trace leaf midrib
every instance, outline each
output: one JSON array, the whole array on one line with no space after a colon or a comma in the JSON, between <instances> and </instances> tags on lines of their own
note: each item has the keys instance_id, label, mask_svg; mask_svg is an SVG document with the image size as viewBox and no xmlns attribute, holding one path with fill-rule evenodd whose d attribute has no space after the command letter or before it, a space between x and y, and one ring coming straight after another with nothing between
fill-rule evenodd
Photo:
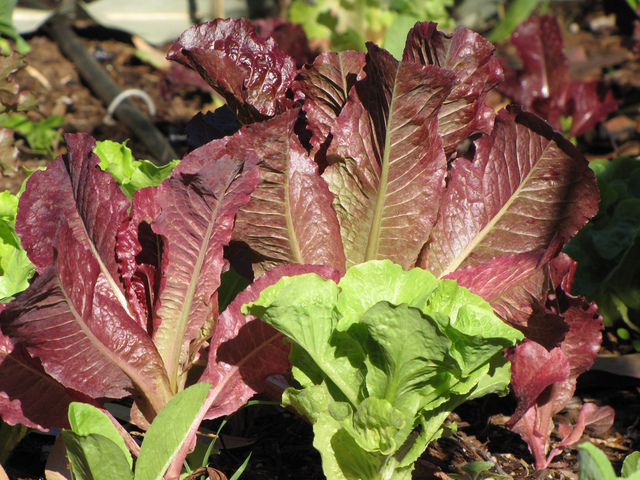
<instances>
[{"instance_id":1,"label":"leaf midrib","mask_svg":"<svg viewBox=\"0 0 640 480\"><path fill-rule=\"evenodd\" d=\"M166 362L170 384L173 393L176 394L178 390L178 380L180 359L184 337L186 332L189 316L193 302L198 281L199 281L206 252L208 248L213 230L217 222L218 215L224 195L220 200L217 199L216 206L212 211L206 232L203 238L187 289L185 295L179 317L175 335L169 349L169 355ZM229 185L229 183L225 188L225 195Z\"/></svg>"},{"instance_id":2,"label":"leaf midrib","mask_svg":"<svg viewBox=\"0 0 640 480\"><path fill-rule=\"evenodd\" d=\"M83 316L76 309L72 301L62 283L59 276L56 274L60 291L76 323L89 341L101 354L105 358L113 365L117 367L139 388L150 403L155 412L159 412L167 399L163 399L157 394L153 385L148 385L143 376L140 375L140 370L132 368L127 361L123 359L114 352L98 339L85 322ZM93 296L95 296L96 283L94 283Z\"/></svg>"},{"instance_id":3,"label":"leaf midrib","mask_svg":"<svg viewBox=\"0 0 640 480\"><path fill-rule=\"evenodd\" d=\"M383 152L381 170L375 203L374 214L372 218L365 254L364 262L377 259L380 239L381 226L383 218L383 214L388 187L388 182L390 163L390 136L389 127L394 110L394 104L396 97L397 78L400 67L395 72L388 117L386 118L384 147ZM375 125L372 121L373 127L375 133Z\"/></svg>"}]
</instances>

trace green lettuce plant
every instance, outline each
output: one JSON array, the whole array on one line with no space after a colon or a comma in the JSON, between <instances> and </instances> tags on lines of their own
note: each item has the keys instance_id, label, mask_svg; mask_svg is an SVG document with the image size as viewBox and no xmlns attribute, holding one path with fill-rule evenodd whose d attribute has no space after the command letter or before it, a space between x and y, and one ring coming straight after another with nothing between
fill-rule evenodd
<instances>
[{"instance_id":1,"label":"green lettuce plant","mask_svg":"<svg viewBox=\"0 0 640 480\"><path fill-rule=\"evenodd\" d=\"M32 121L25 115L21 113L0 114L0 127L12 130L25 138L28 145L34 152L47 155L53 158L53 146L57 144L61 139L61 128L65 122L63 117L58 115L52 115L37 121Z\"/></svg>"},{"instance_id":2,"label":"green lettuce plant","mask_svg":"<svg viewBox=\"0 0 640 480\"><path fill-rule=\"evenodd\" d=\"M501 321L486 301L451 280L439 280L430 272L417 268L407 271L388 260L376 260L353 266L338 283L313 274L285 277L263 291L258 300L243 306L244 313L256 316L284 334L291 344L290 358L299 388L288 388L283 394L283 404L292 406L314 424L314 446L321 452L324 472L328 479L409 479L414 463L429 443L442 435L442 423L454 408L467 400L491 393L505 394L510 380L510 364L501 352L524 336Z\"/></svg>"}]
</instances>

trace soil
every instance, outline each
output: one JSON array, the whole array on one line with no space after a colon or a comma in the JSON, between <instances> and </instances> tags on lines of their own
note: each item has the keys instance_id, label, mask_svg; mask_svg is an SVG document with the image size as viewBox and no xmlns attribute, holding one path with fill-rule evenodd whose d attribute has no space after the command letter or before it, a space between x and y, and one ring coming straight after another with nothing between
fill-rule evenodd
<instances>
[{"instance_id":1,"label":"soil","mask_svg":"<svg viewBox=\"0 0 640 480\"><path fill-rule=\"evenodd\" d=\"M575 78L600 80L608 86L623 103L618 112L596 130L579 139L579 146L587 158L612 158L620 154L640 155L640 82L637 40L596 2L553 2L564 27L566 49ZM577 448L567 448L546 471L536 472L527 445L504 425L516 407L513 398L489 396L463 405L450 416L447 424L457 424L457 433L433 443L418 462L414 479L448 479L447 474L462 474L460 467L477 460L495 462L498 472L522 479L577 479ZM253 406L233 415L222 432L227 435L251 440L250 445L222 449L220 454L211 457L211 465L230 477L250 453L252 457L242 478L250 480L301 479L323 479L320 457L312 445L313 433L310 425L290 412L271 406ZM121 125L105 123L106 107L82 81L78 67L64 57L54 42L40 32L27 38L33 50L25 57L30 67L15 74L19 85L38 96L38 109L30 114L35 121L58 113L66 122L59 133L87 132L99 140L128 141L136 158L151 158L142 142ZM174 84L170 95L166 95L166 71L141 60L129 36L91 24L77 24L77 33L121 88L141 88L151 96L158 112L151 120L167 135L179 156L188 151L183 129L196 112L213 110L215 98L199 85ZM640 407L640 380L593 371L580 377L575 396L564 411L554 419L556 424L575 421L581 405L587 401L613 406L617 417L612 428L603 435L585 434L585 438L603 449L618 472L624 456L640 448L640 430L638 426ZM45 462L55 436L35 432L28 435L16 449L6 466L11 478L30 479L43 478ZM31 168L47 165L52 156L31 152L22 142L17 164ZM20 169L16 172L5 171L0 178L0 191L7 189L17 193L25 173ZM627 353L631 348L610 333L606 333L602 349L615 354ZM66 152L61 138L53 147L53 156ZM570 3L582 5L579 9L571 9ZM216 424L206 424L208 428L215 430ZM141 110L146 111L146 106L138 101ZM505 100L495 98L495 105ZM553 441L560 441L554 432Z\"/></svg>"}]
</instances>

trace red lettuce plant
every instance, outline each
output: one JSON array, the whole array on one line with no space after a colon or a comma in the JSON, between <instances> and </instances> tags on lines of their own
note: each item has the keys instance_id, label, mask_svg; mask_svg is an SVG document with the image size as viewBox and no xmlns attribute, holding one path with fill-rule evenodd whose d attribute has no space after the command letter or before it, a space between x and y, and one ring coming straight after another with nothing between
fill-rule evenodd
<instances>
[{"instance_id":1,"label":"red lettuce plant","mask_svg":"<svg viewBox=\"0 0 640 480\"><path fill-rule=\"evenodd\" d=\"M1 311L2 341L0 373L0 409L4 421L42 428L67 425L67 408L72 399L100 404L103 400L134 396L134 419L143 426L150 422L171 397L194 381L187 378L196 362L205 363L207 355L206 347L215 332L208 354L214 356L205 373L194 377L199 381L216 378L208 399L209 418L233 412L262 386L267 376L288 371L287 351L279 338L265 331L258 322L238 334L243 322L232 316L218 316L217 290L227 263L223 258L223 246L228 243L236 212L248 199L258 180L256 155L236 158L219 145L208 145L188 155L161 185L136 191L131 204L112 176L99 168L93 139L85 134L67 135L68 153L33 175L20 201L16 228L38 274L28 289ZM217 352L218 340L234 336L234 351ZM309 270L292 265L281 270L292 275ZM258 296L250 290L243 295L250 300Z\"/></svg>"},{"instance_id":2,"label":"red lettuce plant","mask_svg":"<svg viewBox=\"0 0 640 480\"><path fill-rule=\"evenodd\" d=\"M90 137L68 136L69 153L32 178L20 201L17 228L39 275L31 286L0 314L3 344L0 383L0 410L7 421L45 427L63 424L69 399L91 401L134 396L139 424L151 420L170 397L195 380L210 382L207 418L230 413L264 385L265 377L290 368L281 334L239 310L282 276L314 271L336 282L349 266L376 259L389 259L407 269L419 265L441 278L454 278L489 301L498 315L546 351L571 359L573 367L545 380L531 395L526 378L513 373L513 389L519 397L519 416L546 403L566 404L572 377L587 369L600 342L601 320L582 299L571 299L573 308L560 307L557 279L565 275L551 263L562 246L596 212L598 196L594 175L576 148L537 116L513 106L495 113L485 105L486 95L503 75L490 43L464 28L446 36L432 23L418 23L409 34L401 62L371 43L367 52L326 53L301 69L270 40L262 39L247 20L220 20L188 29L170 50L169 57L196 70L222 96L243 126L238 132L211 141L192 151L162 184L137 191L130 204L111 177L98 168ZM217 293L225 263L222 247L231 241L250 249L255 274L265 272L218 316ZM532 450L548 448L548 431L531 421L524 435ZM567 345L573 323L593 332L582 349ZM564 391L542 397L536 393L567 381ZM42 395L47 390L56 392L57 410ZM515 370L521 355L518 348L510 354ZM196 367L207 364L199 376Z\"/></svg>"},{"instance_id":3,"label":"red lettuce plant","mask_svg":"<svg viewBox=\"0 0 640 480\"><path fill-rule=\"evenodd\" d=\"M567 58L564 53L564 43L561 30L556 18L550 15L533 16L521 23L512 34L511 42L516 48L517 54L522 62L522 69L517 69L503 60L502 65L505 71L505 79L497 89L528 110L542 117L558 129L562 129L561 119L570 118L570 126L566 134L571 137L578 136L594 128L598 122L605 120L608 114L618 109L619 102L597 81L586 82L572 79Z\"/></svg>"},{"instance_id":4,"label":"red lettuce plant","mask_svg":"<svg viewBox=\"0 0 640 480\"><path fill-rule=\"evenodd\" d=\"M502 319L526 333L527 341L558 357L568 367L556 375L543 376L533 390L530 379L519 375L515 369L523 364L526 345L510 353L514 365L513 388L520 403L511 424L529 444L539 469L546 465L550 430L539 412L540 405L551 405L554 413L567 403L575 386L575 377L590 367L601 341L601 320L593 306L578 298L573 300L575 309L560 307L559 300L568 288L557 283L572 267L564 261L552 277L551 264L566 241L574 235L597 211L598 195L593 174L579 151L542 119L513 105L495 114L485 105L486 95L503 77L491 44L463 27L450 36L437 31L435 23L418 23L409 34L401 62L371 43L367 53L350 52L321 54L313 63L297 71L273 43L257 37L248 23L240 21L219 21L190 29L173 45L168 57L200 72L213 88L226 97L245 127L226 144L258 154L261 178L247 205L239 209L232 238L250 247L256 272L293 262L329 265L342 272L351 265L375 259L389 259L407 268L420 266L443 278L454 278L489 301ZM594 333L579 339L574 335L579 328ZM537 420L526 424L521 420L525 412ZM542 368L542 359L533 362L527 368Z\"/></svg>"}]
</instances>

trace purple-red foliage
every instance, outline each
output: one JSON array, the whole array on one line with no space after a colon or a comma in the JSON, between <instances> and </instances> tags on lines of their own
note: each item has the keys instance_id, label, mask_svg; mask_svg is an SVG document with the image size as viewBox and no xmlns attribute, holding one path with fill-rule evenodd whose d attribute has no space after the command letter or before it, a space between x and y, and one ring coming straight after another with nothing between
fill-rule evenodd
<instances>
[{"instance_id":1,"label":"purple-red foliage","mask_svg":"<svg viewBox=\"0 0 640 480\"><path fill-rule=\"evenodd\" d=\"M136 192L131 206L110 176L98 169L90 138L69 136L70 153L33 177L20 203L18 229L40 275L29 289L0 314L7 365L21 362L21 368L69 391L95 397L132 395L147 420L183 385L194 362L207 363L200 380L212 382L208 418L231 412L263 387L266 376L289 369L282 337L253 318L240 315L240 307L281 276L313 271L336 280L351 265L375 259L390 259L407 269L418 266L458 282L488 300L502 319L524 332L528 339L509 353L513 371L513 389L520 403L511 424L528 442L540 469L546 462L551 414L568 402L578 375L589 367L600 344L601 322L594 305L568 295L570 266L557 252L597 211L598 194L594 175L577 148L537 116L513 105L495 114L486 104L487 94L503 76L489 41L463 28L446 36L432 23L418 23L411 32L401 61L371 43L365 52L325 53L301 68L271 40L262 39L247 20L220 20L188 29L170 50L168 57L194 69L224 98L243 127L208 143L206 121L194 125L200 147L191 152L161 185ZM250 248L255 276L265 272L218 317L217 290L225 264L222 247L232 240ZM0 376L0 390L17 392L0 398L0 408L19 422L19 401L36 409L36 389L29 396ZM554 366L540 376L530 374L545 365ZM41 361L41 371L29 366Z\"/></svg>"},{"instance_id":2,"label":"purple-red foliage","mask_svg":"<svg viewBox=\"0 0 640 480\"><path fill-rule=\"evenodd\" d=\"M619 103L605 87L596 81L586 82L572 79L567 58L564 53L564 43L561 30L556 18L550 15L533 16L521 23L512 34L511 40L522 63L522 68L518 69L509 65L506 60L501 61L505 74L505 80L498 86L498 90L526 109L542 117L556 128L562 131L561 118L571 118L571 125L567 134L571 137L580 135L594 128L598 122L605 120L609 114L618 108Z\"/></svg>"}]
</instances>

